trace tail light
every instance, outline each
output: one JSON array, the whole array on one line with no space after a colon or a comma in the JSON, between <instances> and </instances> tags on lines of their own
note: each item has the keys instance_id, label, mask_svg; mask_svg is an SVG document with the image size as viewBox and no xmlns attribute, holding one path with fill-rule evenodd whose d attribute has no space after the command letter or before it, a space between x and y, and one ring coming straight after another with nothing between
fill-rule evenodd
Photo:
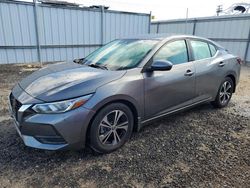
<instances>
[{"instance_id":1,"label":"tail light","mask_svg":"<svg viewBox=\"0 0 250 188\"><path fill-rule=\"evenodd\" d=\"M239 65L243 64L243 60L239 57L237 59L238 64L241 64Z\"/></svg>"}]
</instances>

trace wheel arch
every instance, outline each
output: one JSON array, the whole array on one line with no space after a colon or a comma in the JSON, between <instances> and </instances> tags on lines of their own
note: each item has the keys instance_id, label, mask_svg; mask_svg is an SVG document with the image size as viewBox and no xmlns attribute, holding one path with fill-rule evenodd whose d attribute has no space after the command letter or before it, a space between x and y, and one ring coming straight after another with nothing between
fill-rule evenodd
<instances>
[{"instance_id":1,"label":"wheel arch","mask_svg":"<svg viewBox=\"0 0 250 188\"><path fill-rule=\"evenodd\" d=\"M236 78L234 74L230 73L229 73L225 76L228 77L231 79L232 79L234 85L233 90L233 94L235 92L236 88Z\"/></svg>"},{"instance_id":2,"label":"wheel arch","mask_svg":"<svg viewBox=\"0 0 250 188\"><path fill-rule=\"evenodd\" d=\"M140 118L142 114L141 110L140 110L139 106L135 100L128 96L124 95L116 95L118 96L114 96L105 99L96 105L93 109L95 112L91 119L90 120L87 129L85 137L85 143L88 143L89 139L89 133L91 125L94 119L100 110L109 105L113 103L120 103L124 104L129 107L132 112L134 119L134 124L133 131L138 131L140 127Z\"/></svg>"}]
</instances>

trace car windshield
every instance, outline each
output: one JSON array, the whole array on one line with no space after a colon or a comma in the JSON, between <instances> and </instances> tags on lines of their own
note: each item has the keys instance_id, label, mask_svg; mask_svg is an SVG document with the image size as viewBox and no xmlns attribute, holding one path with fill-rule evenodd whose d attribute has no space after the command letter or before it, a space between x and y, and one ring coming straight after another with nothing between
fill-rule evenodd
<instances>
[{"instance_id":1,"label":"car windshield","mask_svg":"<svg viewBox=\"0 0 250 188\"><path fill-rule=\"evenodd\" d=\"M89 55L85 58L84 57L83 63L86 65L98 68L103 68L111 70L119 70L130 69L136 67L141 61L150 51L156 44L159 41L155 40L147 40L129 39L125 39L123 40L117 40L113 41L102 47L98 49Z\"/></svg>"}]
</instances>

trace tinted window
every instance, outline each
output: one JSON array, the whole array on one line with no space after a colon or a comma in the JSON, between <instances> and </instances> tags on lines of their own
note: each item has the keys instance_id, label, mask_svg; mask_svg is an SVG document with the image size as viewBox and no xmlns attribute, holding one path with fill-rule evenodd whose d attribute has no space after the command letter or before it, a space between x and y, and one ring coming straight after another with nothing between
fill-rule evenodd
<instances>
[{"instance_id":1,"label":"tinted window","mask_svg":"<svg viewBox=\"0 0 250 188\"><path fill-rule=\"evenodd\" d=\"M209 45L212 57L213 56L214 56L217 51L214 45L210 44Z\"/></svg>"},{"instance_id":2,"label":"tinted window","mask_svg":"<svg viewBox=\"0 0 250 188\"><path fill-rule=\"evenodd\" d=\"M184 40L179 40L181 41L177 41L171 42L162 47L154 57L154 60L167 60L174 64L179 64L183 63L188 62L188 58L186 44Z\"/></svg>"},{"instance_id":3,"label":"tinted window","mask_svg":"<svg viewBox=\"0 0 250 188\"><path fill-rule=\"evenodd\" d=\"M206 42L198 41L190 41L193 51L194 59L197 60L203 59L211 57L210 51L207 43Z\"/></svg>"}]
</instances>

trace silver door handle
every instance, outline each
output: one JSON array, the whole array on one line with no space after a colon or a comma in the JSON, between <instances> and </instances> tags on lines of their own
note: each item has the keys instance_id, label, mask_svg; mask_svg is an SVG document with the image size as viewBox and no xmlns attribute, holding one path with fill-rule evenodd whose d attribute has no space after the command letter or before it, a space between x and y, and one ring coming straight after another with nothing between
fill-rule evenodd
<instances>
[{"instance_id":1,"label":"silver door handle","mask_svg":"<svg viewBox=\"0 0 250 188\"><path fill-rule=\"evenodd\" d=\"M190 70L187 70L185 74L183 75L187 76L191 76L195 73Z\"/></svg>"},{"instance_id":2,"label":"silver door handle","mask_svg":"<svg viewBox=\"0 0 250 188\"><path fill-rule=\"evenodd\" d=\"M218 66L221 67L222 67L226 64L224 62L220 62Z\"/></svg>"}]
</instances>

